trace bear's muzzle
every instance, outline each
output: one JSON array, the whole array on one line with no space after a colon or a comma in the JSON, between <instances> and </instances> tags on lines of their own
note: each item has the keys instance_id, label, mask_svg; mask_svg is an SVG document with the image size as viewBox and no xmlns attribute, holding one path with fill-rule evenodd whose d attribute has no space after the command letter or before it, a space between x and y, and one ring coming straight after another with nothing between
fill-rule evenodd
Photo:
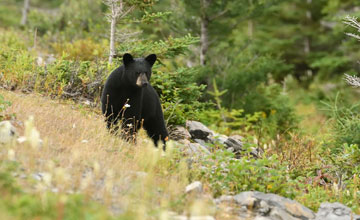
<instances>
[{"instance_id":1,"label":"bear's muzzle","mask_svg":"<svg viewBox=\"0 0 360 220\"><path fill-rule=\"evenodd\" d=\"M136 83L137 86L140 87L146 87L149 83L149 82L145 73L141 73L138 77Z\"/></svg>"}]
</instances>

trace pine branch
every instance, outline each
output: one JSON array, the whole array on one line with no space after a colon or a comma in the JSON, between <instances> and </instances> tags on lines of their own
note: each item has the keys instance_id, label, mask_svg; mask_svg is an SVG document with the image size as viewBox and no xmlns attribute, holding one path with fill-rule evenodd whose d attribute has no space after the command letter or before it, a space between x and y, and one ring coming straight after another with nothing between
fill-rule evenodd
<instances>
[{"instance_id":1,"label":"pine branch","mask_svg":"<svg viewBox=\"0 0 360 220\"><path fill-rule=\"evenodd\" d=\"M360 78L356 76L351 76L347 74L345 74L345 79L347 83L355 87L360 87Z\"/></svg>"}]
</instances>

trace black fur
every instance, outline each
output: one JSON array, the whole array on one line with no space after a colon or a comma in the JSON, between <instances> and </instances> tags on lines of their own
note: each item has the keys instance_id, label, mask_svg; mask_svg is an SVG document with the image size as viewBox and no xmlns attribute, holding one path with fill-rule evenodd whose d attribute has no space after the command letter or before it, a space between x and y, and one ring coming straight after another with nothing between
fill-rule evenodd
<instances>
[{"instance_id":1,"label":"black fur","mask_svg":"<svg viewBox=\"0 0 360 220\"><path fill-rule=\"evenodd\" d=\"M117 130L119 126L119 121L122 121L122 127L125 132L132 137L142 124L147 133L153 140L156 146L159 140L163 140L164 144L168 137L168 132L166 128L163 113L158 95L153 87L149 83L152 71L151 69L156 60L156 55L152 54L144 58L134 58L129 54L125 54L123 57L123 65L113 71L108 78L105 84L101 99L102 105L102 111L106 118L107 128ZM131 105L125 109L125 104Z\"/></svg>"}]
</instances>

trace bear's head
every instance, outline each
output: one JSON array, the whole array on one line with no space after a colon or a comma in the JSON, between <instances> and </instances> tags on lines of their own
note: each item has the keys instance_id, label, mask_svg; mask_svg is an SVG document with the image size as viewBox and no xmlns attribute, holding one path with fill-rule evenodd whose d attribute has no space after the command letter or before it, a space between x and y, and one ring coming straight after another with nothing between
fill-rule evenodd
<instances>
[{"instance_id":1,"label":"bear's head","mask_svg":"<svg viewBox=\"0 0 360 220\"><path fill-rule=\"evenodd\" d=\"M149 83L152 71L152 67L158 57L154 54L149 55L145 58L133 58L132 54L127 53L123 55L123 62L125 70L125 76L130 84L139 88L146 87Z\"/></svg>"}]
</instances>

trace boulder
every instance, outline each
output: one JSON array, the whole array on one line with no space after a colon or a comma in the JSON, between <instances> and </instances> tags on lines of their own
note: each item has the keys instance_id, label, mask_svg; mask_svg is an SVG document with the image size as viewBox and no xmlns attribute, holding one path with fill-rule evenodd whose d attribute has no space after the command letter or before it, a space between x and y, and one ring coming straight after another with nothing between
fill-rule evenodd
<instances>
[{"instance_id":1,"label":"boulder","mask_svg":"<svg viewBox=\"0 0 360 220\"><path fill-rule=\"evenodd\" d=\"M215 200L215 203L219 206L224 204L228 207L231 207L230 211L232 215L236 216L240 219L273 220L310 220L315 218L315 214L309 209L303 206L299 203L295 201L273 194L268 194L256 191L252 192L243 192L237 195L233 196L223 196Z\"/></svg>"},{"instance_id":2,"label":"boulder","mask_svg":"<svg viewBox=\"0 0 360 220\"><path fill-rule=\"evenodd\" d=\"M207 144L205 143L208 143L201 139L194 139L195 142L199 144L203 147L209 150L210 150L209 146L207 146Z\"/></svg>"},{"instance_id":3,"label":"boulder","mask_svg":"<svg viewBox=\"0 0 360 220\"><path fill-rule=\"evenodd\" d=\"M334 202L336 203L330 203L326 202L321 204L319 209L316 215L316 220L360 220L360 216L353 213L350 208L340 203Z\"/></svg>"},{"instance_id":4,"label":"boulder","mask_svg":"<svg viewBox=\"0 0 360 220\"><path fill-rule=\"evenodd\" d=\"M186 130L187 129L181 126L176 126L170 130L170 139L178 141L178 140L182 140L186 139L187 140L191 138L191 137L190 133Z\"/></svg>"},{"instance_id":5,"label":"boulder","mask_svg":"<svg viewBox=\"0 0 360 220\"><path fill-rule=\"evenodd\" d=\"M199 155L208 154L206 155L210 154L210 151L205 147L200 144L196 143L191 143L187 146L189 147L188 153L191 155Z\"/></svg>"},{"instance_id":6,"label":"boulder","mask_svg":"<svg viewBox=\"0 0 360 220\"><path fill-rule=\"evenodd\" d=\"M186 193L190 193L201 194L203 191L202 183L200 181L196 181L192 183L187 186L186 187L185 191Z\"/></svg>"},{"instance_id":7,"label":"boulder","mask_svg":"<svg viewBox=\"0 0 360 220\"><path fill-rule=\"evenodd\" d=\"M209 138L214 135L214 132L212 131L203 124L199 122L195 121L186 121L186 126L193 140L194 139L200 139L205 141L209 141L210 140Z\"/></svg>"},{"instance_id":8,"label":"boulder","mask_svg":"<svg viewBox=\"0 0 360 220\"><path fill-rule=\"evenodd\" d=\"M243 151L242 150L243 144L240 140L236 139L231 136L225 141L224 145L225 144L227 148L233 148L235 152Z\"/></svg>"},{"instance_id":9,"label":"boulder","mask_svg":"<svg viewBox=\"0 0 360 220\"><path fill-rule=\"evenodd\" d=\"M215 134L213 138L213 142L216 143L218 143L224 145L228 138L228 136L219 134Z\"/></svg>"}]
</instances>

